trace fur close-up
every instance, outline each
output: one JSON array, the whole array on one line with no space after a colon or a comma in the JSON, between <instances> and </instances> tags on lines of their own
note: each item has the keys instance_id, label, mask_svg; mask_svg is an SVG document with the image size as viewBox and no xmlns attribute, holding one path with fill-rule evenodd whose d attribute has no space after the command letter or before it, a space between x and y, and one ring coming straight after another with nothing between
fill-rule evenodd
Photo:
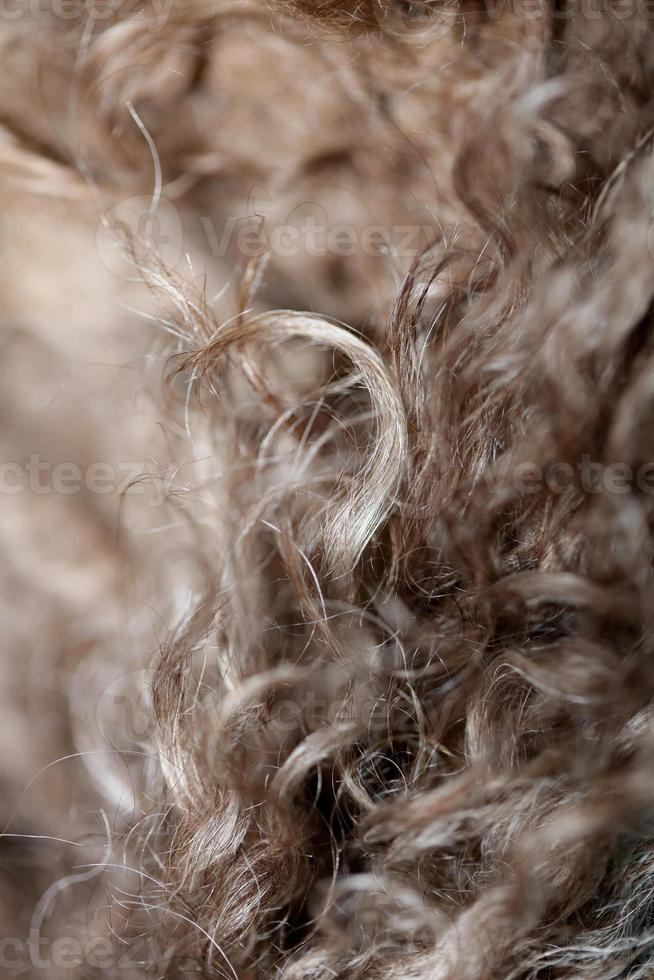
<instances>
[{"instance_id":1,"label":"fur close-up","mask_svg":"<svg viewBox=\"0 0 654 980\"><path fill-rule=\"evenodd\" d=\"M646 980L654 974L654 7L647 0L5 0L0 3L0 315L2 323L0 501L2 644L0 652L0 977L34 980L211 980Z\"/></svg>"}]
</instances>

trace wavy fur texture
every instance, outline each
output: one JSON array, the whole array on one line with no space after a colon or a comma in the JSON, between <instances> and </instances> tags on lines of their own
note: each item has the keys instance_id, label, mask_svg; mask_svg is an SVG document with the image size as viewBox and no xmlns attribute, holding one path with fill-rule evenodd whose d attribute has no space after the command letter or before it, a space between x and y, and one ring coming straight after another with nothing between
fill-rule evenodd
<instances>
[{"instance_id":1,"label":"wavy fur texture","mask_svg":"<svg viewBox=\"0 0 654 980\"><path fill-rule=\"evenodd\" d=\"M4 7L0 23L0 139L3 470L3 612L0 883L2 975L73 980L192 976L292 980L610 980L654 977L654 540L654 34L652 5L614 1L242 0L92 3ZM351 238L351 248L289 248L273 233L317 226Z\"/></svg>"}]
</instances>

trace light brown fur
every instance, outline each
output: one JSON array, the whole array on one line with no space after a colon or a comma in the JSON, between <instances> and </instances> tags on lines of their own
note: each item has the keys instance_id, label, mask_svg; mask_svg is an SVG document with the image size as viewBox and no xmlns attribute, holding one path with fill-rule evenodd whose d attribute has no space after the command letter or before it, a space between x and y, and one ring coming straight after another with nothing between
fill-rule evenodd
<instances>
[{"instance_id":1,"label":"light brown fur","mask_svg":"<svg viewBox=\"0 0 654 980\"><path fill-rule=\"evenodd\" d=\"M379 978L385 980L519 980L647 978L654 968L652 496L653 437L654 158L652 152L654 49L648 5L332 2L197 2L191 4L42 7L0 18L0 125L3 489L0 528L3 544L1 967L8 976L95 977ZM274 234L344 227L355 245L314 250ZM83 485L68 491L52 475L62 463L79 468ZM33 462L45 464L40 485L24 477Z\"/></svg>"}]
</instances>

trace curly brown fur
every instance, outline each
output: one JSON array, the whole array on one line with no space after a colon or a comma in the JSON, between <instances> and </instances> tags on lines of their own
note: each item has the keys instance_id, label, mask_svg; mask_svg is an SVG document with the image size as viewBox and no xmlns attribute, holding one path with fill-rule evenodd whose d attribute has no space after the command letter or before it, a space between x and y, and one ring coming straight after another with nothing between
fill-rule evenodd
<instances>
[{"instance_id":1,"label":"curly brown fur","mask_svg":"<svg viewBox=\"0 0 654 980\"><path fill-rule=\"evenodd\" d=\"M33 4L3 10L0 118L3 354L3 725L0 962L7 976L90 977L382 978L386 980L524 980L646 978L654 975L654 637L652 564L654 517L654 29L648 4L552 3L230 0L213 4L75 4ZM298 227L308 215L353 235L353 249L284 249L273 234ZM49 483L63 462L86 476L77 490ZM162 235L160 252L125 215L134 209ZM106 483L88 479L99 464ZM376 247L361 246L374 226Z\"/></svg>"}]
</instances>

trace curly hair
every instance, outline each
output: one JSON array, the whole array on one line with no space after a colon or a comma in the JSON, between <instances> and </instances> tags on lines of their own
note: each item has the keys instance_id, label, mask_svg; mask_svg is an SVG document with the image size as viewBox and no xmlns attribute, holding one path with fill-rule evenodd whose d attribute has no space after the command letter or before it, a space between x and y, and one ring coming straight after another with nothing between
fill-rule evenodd
<instances>
[{"instance_id":1,"label":"curly hair","mask_svg":"<svg viewBox=\"0 0 654 980\"><path fill-rule=\"evenodd\" d=\"M0 963L7 976L62 978L167 978L449 980L635 980L654 976L654 580L654 30L648 3L593 0L240 0L31 2L1 10L0 126L3 352L3 710Z\"/></svg>"}]
</instances>

